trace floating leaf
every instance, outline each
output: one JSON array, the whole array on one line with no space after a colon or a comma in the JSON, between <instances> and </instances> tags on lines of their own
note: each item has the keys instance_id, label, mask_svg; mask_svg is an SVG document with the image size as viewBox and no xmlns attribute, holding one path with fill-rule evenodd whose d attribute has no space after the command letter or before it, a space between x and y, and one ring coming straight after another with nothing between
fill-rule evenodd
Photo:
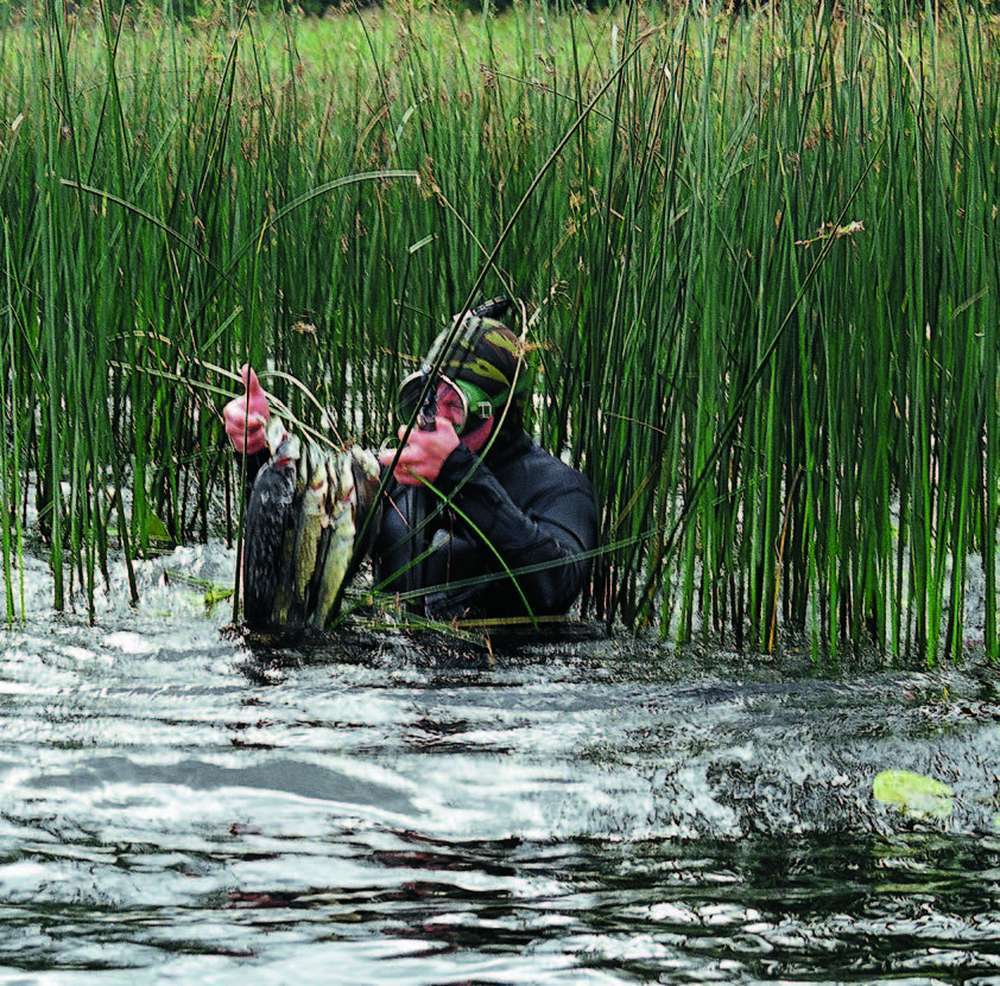
<instances>
[{"instance_id":1,"label":"floating leaf","mask_svg":"<svg viewBox=\"0 0 1000 986\"><path fill-rule=\"evenodd\" d=\"M166 574L168 578L194 587L201 590L203 594L193 596L193 600L202 602L209 613L215 605L232 597L235 589L230 585L226 585L214 582L210 580L191 575L182 571L173 569L167 569Z\"/></svg>"},{"instance_id":2,"label":"floating leaf","mask_svg":"<svg viewBox=\"0 0 1000 986\"><path fill-rule=\"evenodd\" d=\"M163 521L159 518L151 511L146 511L146 532L149 540L168 543L172 543L172 539Z\"/></svg>"},{"instance_id":3,"label":"floating leaf","mask_svg":"<svg viewBox=\"0 0 1000 986\"><path fill-rule=\"evenodd\" d=\"M953 790L946 784L931 777L904 770L883 770L873 780L873 796L881 803L894 806L905 814L915 818L931 817L943 819L949 817L953 809Z\"/></svg>"},{"instance_id":4,"label":"floating leaf","mask_svg":"<svg viewBox=\"0 0 1000 986\"><path fill-rule=\"evenodd\" d=\"M211 610L215 605L232 597L234 590L232 587L224 587L220 586L211 588L204 594L204 604L207 609Z\"/></svg>"}]
</instances>

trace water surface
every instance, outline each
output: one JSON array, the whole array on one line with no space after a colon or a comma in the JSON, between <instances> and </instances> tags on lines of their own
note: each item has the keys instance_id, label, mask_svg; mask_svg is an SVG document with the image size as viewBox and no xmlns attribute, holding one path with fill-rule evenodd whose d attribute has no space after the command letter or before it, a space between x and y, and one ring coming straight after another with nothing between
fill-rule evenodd
<instances>
[{"instance_id":1,"label":"water surface","mask_svg":"<svg viewBox=\"0 0 1000 986\"><path fill-rule=\"evenodd\" d=\"M29 622L0 636L0 981L61 983L178 981L206 983L369 982L1000 982L1000 712L995 671L980 665L934 673L872 669L821 675L804 656L752 663L723 652L670 654L650 640L598 639L498 646L494 655L443 641L357 627L322 646L265 650L219 632L229 615L225 604L208 613L198 592L164 575L174 569L224 582L231 577L233 554L217 544L140 564L143 604L133 612L120 585L100 607L97 626L46 611L49 587L40 562L28 570ZM885 767L931 774L954 788L954 807L948 819L910 818L872 799L872 778Z\"/></svg>"}]
</instances>

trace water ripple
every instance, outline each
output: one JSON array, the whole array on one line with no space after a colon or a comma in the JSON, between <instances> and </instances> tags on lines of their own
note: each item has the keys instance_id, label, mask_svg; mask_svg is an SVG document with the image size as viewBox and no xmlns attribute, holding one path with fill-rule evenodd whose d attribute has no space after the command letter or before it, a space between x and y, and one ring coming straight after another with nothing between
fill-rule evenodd
<instances>
[{"instance_id":1,"label":"water ripple","mask_svg":"<svg viewBox=\"0 0 1000 986\"><path fill-rule=\"evenodd\" d=\"M212 612L166 573L182 566L223 581L232 576L233 552L212 544L139 565L144 603L131 611L119 584L100 605L96 627L42 610L0 640L0 982L125 982L285 983L291 966L304 982L495 982L998 981L1000 970L999 705L992 669L870 673L827 679L796 655L754 664L723 653L671 654L642 639L500 647L495 660L399 634L346 633L322 649L258 651L219 632L227 613ZM953 787L956 807L947 820L912 820L872 800L871 778L887 766L932 774ZM28 598L44 600L44 568L31 564Z\"/></svg>"}]
</instances>

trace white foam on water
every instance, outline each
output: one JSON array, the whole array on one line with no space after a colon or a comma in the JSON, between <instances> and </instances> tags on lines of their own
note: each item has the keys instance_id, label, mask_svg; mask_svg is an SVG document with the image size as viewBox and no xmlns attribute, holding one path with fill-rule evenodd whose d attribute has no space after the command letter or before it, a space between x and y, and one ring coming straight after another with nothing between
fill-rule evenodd
<instances>
[{"instance_id":1,"label":"white foam on water","mask_svg":"<svg viewBox=\"0 0 1000 986\"><path fill-rule=\"evenodd\" d=\"M138 633L127 631L118 631L105 636L102 641L104 645L121 651L126 654L156 654L160 648L152 641Z\"/></svg>"}]
</instances>

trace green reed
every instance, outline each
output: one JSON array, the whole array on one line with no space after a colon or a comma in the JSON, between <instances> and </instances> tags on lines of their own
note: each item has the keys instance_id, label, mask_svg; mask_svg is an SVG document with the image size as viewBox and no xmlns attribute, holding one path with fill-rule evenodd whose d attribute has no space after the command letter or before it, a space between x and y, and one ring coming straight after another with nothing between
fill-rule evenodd
<instances>
[{"instance_id":1,"label":"green reed","mask_svg":"<svg viewBox=\"0 0 1000 986\"><path fill-rule=\"evenodd\" d=\"M871 645L893 655L959 656L968 558L978 554L985 571L987 652L998 658L996 540L1000 520L997 373L1000 88L996 78L997 24L965 6L940 22L784 5L748 18L630 6L607 14L560 16L529 6L496 18L401 7L318 22L236 8L187 26L144 7L122 22L103 12L70 15L58 4L27 14L0 33L0 154L3 556L6 619L23 611L14 586L25 537L40 534L51 556L56 606L89 605L113 565L182 540L235 535L241 482L218 417L241 361L280 372L263 381L301 419L372 446L393 433L392 397L401 375L466 297L512 215L561 140L570 136L486 269L483 294L512 290L541 309L531 326L537 398L528 414L539 439L592 477L601 507L601 544L583 606L588 615L689 639L696 634L763 651L802 637L821 655ZM329 411L322 420L289 377L305 382ZM38 513L37 533L23 529L30 497Z\"/></svg>"}]
</instances>

